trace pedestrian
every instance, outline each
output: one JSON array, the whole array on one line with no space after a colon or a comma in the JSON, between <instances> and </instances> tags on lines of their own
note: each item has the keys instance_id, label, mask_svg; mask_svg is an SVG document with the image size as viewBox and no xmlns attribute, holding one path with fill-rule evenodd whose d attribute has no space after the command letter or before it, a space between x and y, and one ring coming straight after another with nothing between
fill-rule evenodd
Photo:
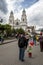
<instances>
[{"instance_id":1,"label":"pedestrian","mask_svg":"<svg viewBox=\"0 0 43 65\"><path fill-rule=\"evenodd\" d=\"M43 37L41 32L40 35L39 39L40 45L40 51L43 52Z\"/></svg>"},{"instance_id":2,"label":"pedestrian","mask_svg":"<svg viewBox=\"0 0 43 65\"><path fill-rule=\"evenodd\" d=\"M1 40L1 33L0 35L0 42Z\"/></svg>"},{"instance_id":3,"label":"pedestrian","mask_svg":"<svg viewBox=\"0 0 43 65\"><path fill-rule=\"evenodd\" d=\"M21 35L18 41L19 53L19 60L24 61L25 51L27 47L27 39L26 39L24 34L21 34Z\"/></svg>"},{"instance_id":4,"label":"pedestrian","mask_svg":"<svg viewBox=\"0 0 43 65\"><path fill-rule=\"evenodd\" d=\"M27 51L28 53L28 57L30 57L31 59L32 55L32 48L34 45L34 43L32 37L29 39Z\"/></svg>"},{"instance_id":5,"label":"pedestrian","mask_svg":"<svg viewBox=\"0 0 43 65\"><path fill-rule=\"evenodd\" d=\"M2 44L4 40L4 36L1 32L1 42Z\"/></svg>"},{"instance_id":6,"label":"pedestrian","mask_svg":"<svg viewBox=\"0 0 43 65\"><path fill-rule=\"evenodd\" d=\"M30 44L27 51L28 53L28 57L31 58L32 56L32 46Z\"/></svg>"},{"instance_id":7,"label":"pedestrian","mask_svg":"<svg viewBox=\"0 0 43 65\"><path fill-rule=\"evenodd\" d=\"M36 35L33 36L34 45L36 46Z\"/></svg>"}]
</instances>

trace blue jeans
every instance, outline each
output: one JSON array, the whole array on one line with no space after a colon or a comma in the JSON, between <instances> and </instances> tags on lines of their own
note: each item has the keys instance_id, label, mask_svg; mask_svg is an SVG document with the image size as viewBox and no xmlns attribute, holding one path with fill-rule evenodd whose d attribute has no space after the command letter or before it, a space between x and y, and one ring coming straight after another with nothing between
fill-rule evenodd
<instances>
[{"instance_id":1,"label":"blue jeans","mask_svg":"<svg viewBox=\"0 0 43 65\"><path fill-rule=\"evenodd\" d=\"M25 59L24 58L25 49L23 48L19 48L19 59L21 60Z\"/></svg>"},{"instance_id":2,"label":"blue jeans","mask_svg":"<svg viewBox=\"0 0 43 65\"><path fill-rule=\"evenodd\" d=\"M36 40L34 40L34 44L36 45Z\"/></svg>"}]
</instances>

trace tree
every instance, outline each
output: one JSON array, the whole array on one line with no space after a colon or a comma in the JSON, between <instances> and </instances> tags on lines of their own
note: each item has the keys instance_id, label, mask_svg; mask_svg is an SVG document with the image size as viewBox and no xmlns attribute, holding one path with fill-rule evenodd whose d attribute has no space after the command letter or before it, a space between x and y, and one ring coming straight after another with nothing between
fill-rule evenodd
<instances>
[{"instance_id":1,"label":"tree","mask_svg":"<svg viewBox=\"0 0 43 65\"><path fill-rule=\"evenodd\" d=\"M5 29L7 36L11 35L11 26L8 24L6 24L5 27Z\"/></svg>"},{"instance_id":2,"label":"tree","mask_svg":"<svg viewBox=\"0 0 43 65\"><path fill-rule=\"evenodd\" d=\"M26 32L21 28L20 27L19 32L21 34Z\"/></svg>"},{"instance_id":3,"label":"tree","mask_svg":"<svg viewBox=\"0 0 43 65\"><path fill-rule=\"evenodd\" d=\"M13 36L16 34L16 30L14 29L12 29L11 32Z\"/></svg>"},{"instance_id":4,"label":"tree","mask_svg":"<svg viewBox=\"0 0 43 65\"><path fill-rule=\"evenodd\" d=\"M3 34L5 28L3 27L5 26L0 24L0 30Z\"/></svg>"},{"instance_id":5,"label":"tree","mask_svg":"<svg viewBox=\"0 0 43 65\"><path fill-rule=\"evenodd\" d=\"M16 29L16 33L20 34L25 33L25 32L21 27L20 29Z\"/></svg>"}]
</instances>

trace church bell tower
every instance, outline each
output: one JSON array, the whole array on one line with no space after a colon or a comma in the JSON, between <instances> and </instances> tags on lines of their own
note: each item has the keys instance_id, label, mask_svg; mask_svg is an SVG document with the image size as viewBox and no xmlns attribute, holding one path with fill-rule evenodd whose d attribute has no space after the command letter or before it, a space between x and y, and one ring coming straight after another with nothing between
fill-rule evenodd
<instances>
[{"instance_id":1,"label":"church bell tower","mask_svg":"<svg viewBox=\"0 0 43 65\"><path fill-rule=\"evenodd\" d=\"M10 12L9 20L9 24L14 28L14 18L13 11Z\"/></svg>"},{"instance_id":2,"label":"church bell tower","mask_svg":"<svg viewBox=\"0 0 43 65\"><path fill-rule=\"evenodd\" d=\"M21 24L23 29L24 27L24 31L26 29L27 25L27 18L25 9L23 9L21 19Z\"/></svg>"},{"instance_id":3,"label":"church bell tower","mask_svg":"<svg viewBox=\"0 0 43 65\"><path fill-rule=\"evenodd\" d=\"M21 21L27 23L27 18L25 8L22 12L22 14Z\"/></svg>"}]
</instances>

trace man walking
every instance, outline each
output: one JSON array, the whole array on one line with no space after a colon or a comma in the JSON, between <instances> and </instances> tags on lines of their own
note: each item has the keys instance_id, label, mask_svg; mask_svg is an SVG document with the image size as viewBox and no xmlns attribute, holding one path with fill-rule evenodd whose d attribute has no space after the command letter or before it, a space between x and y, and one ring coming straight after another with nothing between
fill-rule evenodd
<instances>
[{"instance_id":1,"label":"man walking","mask_svg":"<svg viewBox=\"0 0 43 65\"><path fill-rule=\"evenodd\" d=\"M28 43L27 42L27 38L26 40L25 35L21 34L21 35L18 41L19 53L19 61L20 59L23 63L24 59L25 51Z\"/></svg>"}]
</instances>

